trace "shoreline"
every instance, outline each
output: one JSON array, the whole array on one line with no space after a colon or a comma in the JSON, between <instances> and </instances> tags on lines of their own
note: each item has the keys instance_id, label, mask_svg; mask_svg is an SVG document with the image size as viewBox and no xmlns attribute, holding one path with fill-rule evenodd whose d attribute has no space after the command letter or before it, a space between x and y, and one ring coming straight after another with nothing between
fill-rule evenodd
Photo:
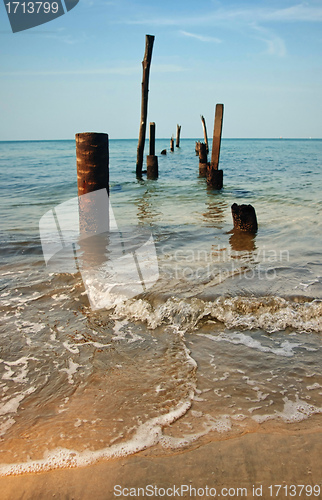
<instances>
[{"instance_id":1,"label":"shoreline","mask_svg":"<svg viewBox=\"0 0 322 500\"><path fill-rule=\"evenodd\" d=\"M45 472L15 476L0 477L1 498L5 500L57 498L61 499L90 500L106 500L131 496L156 498L162 496L163 490L170 488L169 492L174 492L173 487L179 488L183 485L183 490L179 489L180 496L168 495L180 498L208 498L213 497L206 488L216 488L217 495L224 488L231 489L243 488L238 495L247 498L256 498L255 491L262 492L261 498L271 498L269 487L280 484L283 488L295 485L320 485L320 495L312 495L312 498L322 498L321 452L322 446L322 429L316 426L314 431L308 430L284 433L272 432L257 432L222 441L211 441L194 447L169 454L157 446L126 457L100 462L87 467L55 470ZM282 498L287 498L284 491L278 495ZM146 489L149 484L158 490Z\"/></svg>"}]
</instances>

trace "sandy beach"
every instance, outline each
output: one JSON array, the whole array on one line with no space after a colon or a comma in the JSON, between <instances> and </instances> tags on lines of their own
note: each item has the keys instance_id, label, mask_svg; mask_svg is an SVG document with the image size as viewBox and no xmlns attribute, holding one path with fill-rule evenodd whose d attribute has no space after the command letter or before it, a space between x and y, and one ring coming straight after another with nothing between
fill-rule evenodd
<instances>
[{"instance_id":1,"label":"sandy beach","mask_svg":"<svg viewBox=\"0 0 322 500\"><path fill-rule=\"evenodd\" d=\"M309 488L300 494L300 485L317 485L321 488L321 473L320 460L322 445L322 427L315 426L313 432L308 429L278 433L257 433L247 434L239 438L208 443L173 454L168 454L156 447L135 455L106 462L101 462L89 467L73 469L55 470L50 472L20 476L0 478L1 498L5 500L31 499L33 500L50 498L84 500L92 499L99 500L140 496L147 497L209 498L216 496L232 498L242 497L247 498L322 498L317 486L313 491ZM276 485L282 486L278 494Z\"/></svg>"}]
</instances>

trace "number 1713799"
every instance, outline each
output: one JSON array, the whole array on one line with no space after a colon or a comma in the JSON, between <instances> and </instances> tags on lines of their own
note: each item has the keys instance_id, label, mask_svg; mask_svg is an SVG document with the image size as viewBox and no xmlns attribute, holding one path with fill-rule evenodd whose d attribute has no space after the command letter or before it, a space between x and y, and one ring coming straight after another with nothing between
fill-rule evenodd
<instances>
[{"instance_id":1,"label":"number 1713799","mask_svg":"<svg viewBox=\"0 0 322 500\"><path fill-rule=\"evenodd\" d=\"M35 2L29 1L31 2L24 2L12 1L14 2L9 2L5 4L7 9L8 14L38 14L43 13L48 14L50 13L55 14L59 11L59 6L57 2L47 2L49 1L41 2L39 1Z\"/></svg>"},{"instance_id":2,"label":"number 1713799","mask_svg":"<svg viewBox=\"0 0 322 500\"><path fill-rule=\"evenodd\" d=\"M268 487L269 493L271 497L296 497L296 498L303 497L303 498L308 497L312 497L310 496L316 497L320 496L321 490L320 485L304 485L298 484L300 485L271 485Z\"/></svg>"}]
</instances>

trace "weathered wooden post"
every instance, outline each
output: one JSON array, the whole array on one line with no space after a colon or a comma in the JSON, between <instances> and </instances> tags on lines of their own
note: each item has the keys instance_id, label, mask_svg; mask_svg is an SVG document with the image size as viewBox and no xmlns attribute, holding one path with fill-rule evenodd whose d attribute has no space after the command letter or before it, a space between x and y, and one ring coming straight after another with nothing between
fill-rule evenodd
<instances>
[{"instance_id":1,"label":"weathered wooden post","mask_svg":"<svg viewBox=\"0 0 322 500\"><path fill-rule=\"evenodd\" d=\"M98 190L106 189L108 195L109 193L109 158L108 135L104 133L79 133L75 135L76 143L77 177L79 204L79 216L80 230L81 234L87 233L90 234L101 233L108 230L109 224L108 197L103 195L99 197L83 196Z\"/></svg>"},{"instance_id":2,"label":"weathered wooden post","mask_svg":"<svg viewBox=\"0 0 322 500\"><path fill-rule=\"evenodd\" d=\"M158 158L155 154L155 124L154 122L150 122L149 141L149 154L147 157L147 178L150 179L157 179L158 177Z\"/></svg>"},{"instance_id":3,"label":"weathered wooden post","mask_svg":"<svg viewBox=\"0 0 322 500\"><path fill-rule=\"evenodd\" d=\"M202 177L206 177L207 175L207 170L208 166L207 159L207 153L206 144L202 143L200 143L199 150L199 176Z\"/></svg>"},{"instance_id":4,"label":"weathered wooden post","mask_svg":"<svg viewBox=\"0 0 322 500\"><path fill-rule=\"evenodd\" d=\"M145 55L142 64L143 68L142 89L141 114L140 128L138 145L137 150L136 174L139 179L142 175L142 168L143 162L144 148L146 133L146 127L148 104L149 81L150 69L154 39L155 37L152 35L146 35Z\"/></svg>"},{"instance_id":5,"label":"weathered wooden post","mask_svg":"<svg viewBox=\"0 0 322 500\"><path fill-rule=\"evenodd\" d=\"M170 151L173 152L174 152L174 140L173 135L170 140Z\"/></svg>"},{"instance_id":6,"label":"weathered wooden post","mask_svg":"<svg viewBox=\"0 0 322 500\"><path fill-rule=\"evenodd\" d=\"M223 171L218 169L221 141L222 130L223 116L223 104L217 104L216 107L214 127L213 139L211 160L210 165L207 172L207 184L211 187L218 190L222 189L223 185Z\"/></svg>"},{"instance_id":7,"label":"weathered wooden post","mask_svg":"<svg viewBox=\"0 0 322 500\"><path fill-rule=\"evenodd\" d=\"M180 146L180 140L181 126L177 124L177 128L176 143L176 147L179 148Z\"/></svg>"},{"instance_id":8,"label":"weathered wooden post","mask_svg":"<svg viewBox=\"0 0 322 500\"><path fill-rule=\"evenodd\" d=\"M201 119L203 128L205 142L206 146L206 150L207 154L209 153L209 149L208 138L206 124L205 119L203 115L201 115Z\"/></svg>"},{"instance_id":9,"label":"weathered wooden post","mask_svg":"<svg viewBox=\"0 0 322 500\"><path fill-rule=\"evenodd\" d=\"M201 145L200 141L196 141L195 150L196 156L200 156L199 155L200 143Z\"/></svg>"},{"instance_id":10,"label":"weathered wooden post","mask_svg":"<svg viewBox=\"0 0 322 500\"><path fill-rule=\"evenodd\" d=\"M85 194L104 188L106 188L108 194L109 192L109 157L108 134L102 133L79 133L75 134L76 144L77 176L78 192L78 196Z\"/></svg>"},{"instance_id":11,"label":"weathered wooden post","mask_svg":"<svg viewBox=\"0 0 322 500\"><path fill-rule=\"evenodd\" d=\"M256 233L258 228L256 213L254 207L251 205L244 205L246 204L239 205L235 203L231 206L231 208L234 226L234 230L244 231L250 233Z\"/></svg>"}]
</instances>

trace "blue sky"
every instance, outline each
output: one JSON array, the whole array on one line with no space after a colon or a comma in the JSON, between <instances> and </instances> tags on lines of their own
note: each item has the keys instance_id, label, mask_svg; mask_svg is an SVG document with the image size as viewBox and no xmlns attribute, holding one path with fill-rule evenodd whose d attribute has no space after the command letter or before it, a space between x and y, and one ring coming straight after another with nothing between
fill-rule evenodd
<instances>
[{"instance_id":1,"label":"blue sky","mask_svg":"<svg viewBox=\"0 0 322 500\"><path fill-rule=\"evenodd\" d=\"M154 0L80 0L79 4L64 16L38 27L18 33L12 34L3 2L0 6L0 78L1 100L0 140L57 139L73 139L75 133L88 131L107 132L111 138L137 138L139 126L142 70L141 63L144 54L145 34L156 35L151 68L148 121L156 121L157 137L170 137L176 130L176 123L182 124L182 137L202 137L200 114L205 116L210 136L212 132L215 103L225 104L223 137L303 137L322 138L322 1L261 0L241 1L198 0Z\"/></svg>"}]
</instances>

